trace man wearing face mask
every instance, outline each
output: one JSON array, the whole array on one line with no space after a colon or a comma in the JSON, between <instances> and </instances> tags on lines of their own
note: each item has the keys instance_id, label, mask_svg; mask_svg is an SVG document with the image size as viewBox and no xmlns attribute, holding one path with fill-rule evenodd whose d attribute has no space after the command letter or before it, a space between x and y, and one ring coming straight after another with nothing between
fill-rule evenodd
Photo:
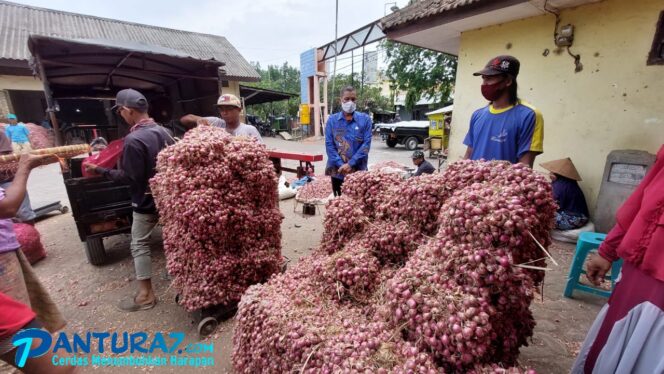
<instances>
[{"instance_id":1,"label":"man wearing face mask","mask_svg":"<svg viewBox=\"0 0 664 374\"><path fill-rule=\"evenodd\" d=\"M345 176L359 170L367 170L369 152L371 144L372 132L372 121L368 115L356 111L356 101L357 97L355 89L349 85L341 90L341 101L342 111L329 116L325 129L326 152L328 157L326 168L326 174L331 176L333 192L335 196L341 196L341 188Z\"/></svg>"},{"instance_id":2,"label":"man wearing face mask","mask_svg":"<svg viewBox=\"0 0 664 374\"><path fill-rule=\"evenodd\" d=\"M86 164L86 168L89 173L95 173L103 176L110 180L128 183L130 188L133 212L133 218L131 232L131 251L134 261L138 291L135 295L121 300L118 307L122 311L131 312L145 310L153 308L157 301L151 282L152 271L151 262L150 237L153 230L158 222L158 217L155 204L150 190L149 181L155 174L157 155L164 148L174 143L174 140L163 127L156 123L148 114L148 100L139 92L132 89L124 89L117 93L115 105L113 109L130 127L130 133L125 137L122 156L120 160L118 169L107 169L91 164Z\"/></svg>"},{"instance_id":3,"label":"man wearing face mask","mask_svg":"<svg viewBox=\"0 0 664 374\"><path fill-rule=\"evenodd\" d=\"M520 67L520 63L514 56L498 56L488 62L484 69L473 75L482 77L483 83L481 87L482 95L489 101L489 105L475 111L471 118L469 130L463 143L468 147L465 155L466 159L504 160L514 163L520 162L532 167L536 156L543 152L543 130L544 124L542 115L535 107L519 99L517 95L517 77Z\"/></svg>"}]
</instances>

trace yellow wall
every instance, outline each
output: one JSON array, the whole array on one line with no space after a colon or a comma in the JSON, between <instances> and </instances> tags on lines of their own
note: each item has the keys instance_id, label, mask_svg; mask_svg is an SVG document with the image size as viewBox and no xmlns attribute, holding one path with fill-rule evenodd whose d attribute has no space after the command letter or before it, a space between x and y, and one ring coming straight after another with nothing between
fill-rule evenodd
<instances>
[{"instance_id":1,"label":"yellow wall","mask_svg":"<svg viewBox=\"0 0 664 374\"><path fill-rule=\"evenodd\" d=\"M580 184L593 211L601 182L606 157L612 149L637 149L655 153L664 142L664 65L647 66L646 62L651 46L660 12L664 10L664 0L606 0L602 2L562 11L561 26L570 23L576 27L572 52L581 54L584 70L575 74L573 59L566 53L556 54L552 36L555 20L551 15L536 17L463 33L460 46L451 140L450 161L462 158L466 147L462 144L473 111L487 104L480 92L481 79L471 74L483 67L490 58L500 54L512 54L521 61L521 70L518 80L520 97L530 102L542 111L545 123L544 140L544 153L536 159L536 163L567 157L571 157L583 179ZM546 48L552 50L548 57L542 55Z\"/></svg>"},{"instance_id":2,"label":"yellow wall","mask_svg":"<svg viewBox=\"0 0 664 374\"><path fill-rule=\"evenodd\" d=\"M231 94L237 96L239 99L240 95L240 82L234 81L229 81L229 87L222 87L221 92L221 94Z\"/></svg>"},{"instance_id":3,"label":"yellow wall","mask_svg":"<svg viewBox=\"0 0 664 374\"><path fill-rule=\"evenodd\" d=\"M4 75L0 75L0 90L20 90L39 91L43 91L43 86L41 81L37 78L30 76L20 76Z\"/></svg>"}]
</instances>

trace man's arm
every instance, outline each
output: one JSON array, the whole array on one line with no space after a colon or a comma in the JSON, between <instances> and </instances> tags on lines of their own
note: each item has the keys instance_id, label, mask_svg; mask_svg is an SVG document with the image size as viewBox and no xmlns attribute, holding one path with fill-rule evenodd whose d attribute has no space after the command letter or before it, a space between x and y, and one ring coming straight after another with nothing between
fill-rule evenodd
<instances>
[{"instance_id":1,"label":"man's arm","mask_svg":"<svg viewBox=\"0 0 664 374\"><path fill-rule=\"evenodd\" d=\"M136 148L130 143L125 142L120 162L119 169L110 169L89 165L94 167L94 172L101 175L110 180L117 182L128 184L135 180L132 170L132 165L143 165L143 156L141 152L138 152Z\"/></svg>"},{"instance_id":2,"label":"man's arm","mask_svg":"<svg viewBox=\"0 0 664 374\"><path fill-rule=\"evenodd\" d=\"M367 117L367 121L365 124L363 136L363 141L360 147L356 153L352 157L348 162L349 166L355 168L359 161L363 160L368 158L368 154L370 150L372 135L371 129L372 125L371 119Z\"/></svg>"},{"instance_id":3,"label":"man's arm","mask_svg":"<svg viewBox=\"0 0 664 374\"><path fill-rule=\"evenodd\" d=\"M94 167L94 172L105 177L107 179L117 182L126 183L130 183L130 180L122 169L111 169L100 167Z\"/></svg>"},{"instance_id":4,"label":"man's arm","mask_svg":"<svg viewBox=\"0 0 664 374\"><path fill-rule=\"evenodd\" d=\"M467 147L464 157L464 159L470 159L472 155L473 149L471 147Z\"/></svg>"},{"instance_id":5,"label":"man's arm","mask_svg":"<svg viewBox=\"0 0 664 374\"><path fill-rule=\"evenodd\" d=\"M534 164L535 157L543 152L543 133L544 121L540 112L532 107L533 113L527 117L524 122L520 124L519 137L517 146L518 148L518 162L529 166L532 168Z\"/></svg>"},{"instance_id":6,"label":"man's arm","mask_svg":"<svg viewBox=\"0 0 664 374\"><path fill-rule=\"evenodd\" d=\"M250 132L252 137L256 138L256 139L259 143L264 144L264 142L260 134L256 128L252 125L247 125L250 126Z\"/></svg>"},{"instance_id":7,"label":"man's arm","mask_svg":"<svg viewBox=\"0 0 664 374\"><path fill-rule=\"evenodd\" d=\"M329 160L331 160L335 166L335 167L340 168L344 163L339 154L337 149L336 144L332 130L332 116L330 116L326 124L325 131L325 140L326 152Z\"/></svg>"},{"instance_id":8,"label":"man's arm","mask_svg":"<svg viewBox=\"0 0 664 374\"><path fill-rule=\"evenodd\" d=\"M528 151L519 158L518 162L526 165L532 168L534 164L534 161L537 155L539 155L539 152Z\"/></svg>"},{"instance_id":9,"label":"man's arm","mask_svg":"<svg viewBox=\"0 0 664 374\"><path fill-rule=\"evenodd\" d=\"M181 124L187 128L190 129L196 127L197 125L198 120L202 119L203 117L191 114L183 115L180 119Z\"/></svg>"}]
</instances>

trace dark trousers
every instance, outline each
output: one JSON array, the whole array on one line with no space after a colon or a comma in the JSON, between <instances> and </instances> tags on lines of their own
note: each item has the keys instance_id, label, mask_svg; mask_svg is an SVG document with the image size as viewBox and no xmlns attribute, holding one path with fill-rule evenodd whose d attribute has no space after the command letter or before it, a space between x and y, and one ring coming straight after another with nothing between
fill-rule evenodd
<instances>
[{"instance_id":1,"label":"dark trousers","mask_svg":"<svg viewBox=\"0 0 664 374\"><path fill-rule=\"evenodd\" d=\"M333 177L331 178L332 184L332 188L334 196L341 196L341 188L344 181L343 179L338 179Z\"/></svg>"}]
</instances>

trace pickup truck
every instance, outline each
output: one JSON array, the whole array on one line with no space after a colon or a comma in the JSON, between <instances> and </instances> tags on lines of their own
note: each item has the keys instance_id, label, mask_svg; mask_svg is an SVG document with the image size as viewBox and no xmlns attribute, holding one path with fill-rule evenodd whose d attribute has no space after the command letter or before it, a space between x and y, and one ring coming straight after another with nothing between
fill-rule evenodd
<instances>
[{"instance_id":1,"label":"pickup truck","mask_svg":"<svg viewBox=\"0 0 664 374\"><path fill-rule=\"evenodd\" d=\"M393 148L397 145L403 145L409 150L415 150L419 144L423 144L425 139L429 137L429 121L404 121L396 123L376 125L378 131L388 147Z\"/></svg>"}]
</instances>

